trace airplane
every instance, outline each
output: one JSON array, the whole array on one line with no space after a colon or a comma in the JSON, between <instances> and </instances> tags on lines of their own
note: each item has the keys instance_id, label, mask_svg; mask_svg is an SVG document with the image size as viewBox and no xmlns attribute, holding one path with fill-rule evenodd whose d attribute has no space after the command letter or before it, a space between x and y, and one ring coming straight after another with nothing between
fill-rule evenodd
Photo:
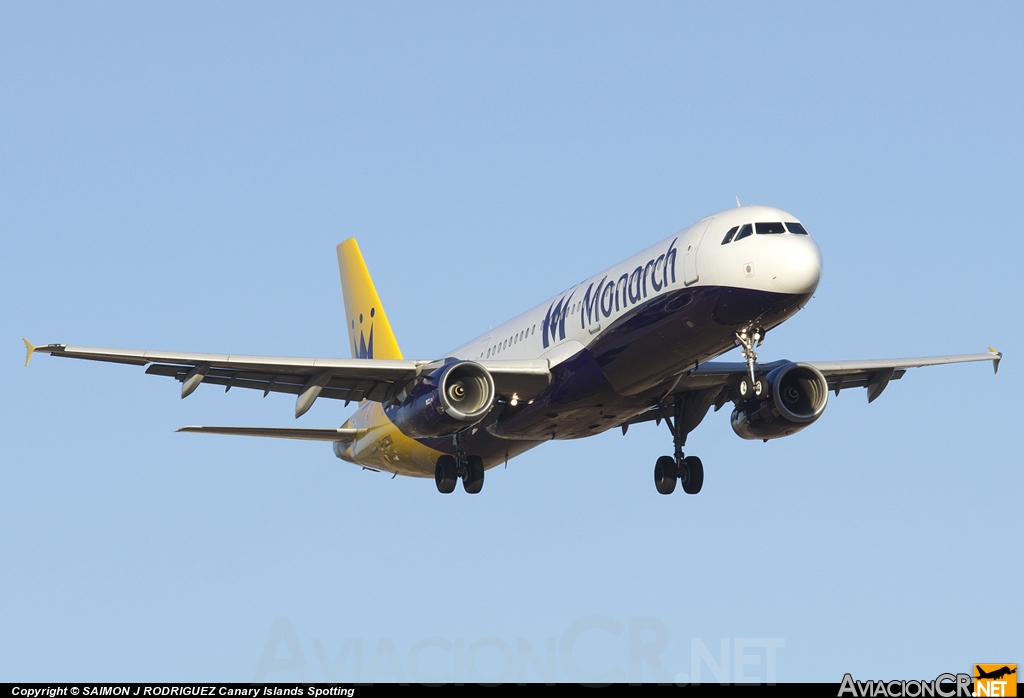
<instances>
[{"instance_id":1,"label":"airplane","mask_svg":"<svg viewBox=\"0 0 1024 698\"><path fill-rule=\"evenodd\" d=\"M981 669L980 664L975 666L977 674L974 678L981 679L990 679L997 680L1009 675L1016 673L1016 666L1012 670L1009 666L1005 666L987 673Z\"/></svg>"},{"instance_id":2,"label":"airplane","mask_svg":"<svg viewBox=\"0 0 1024 698\"><path fill-rule=\"evenodd\" d=\"M55 344L35 347L26 339L26 367L33 353L144 366L147 374L176 378L184 399L204 384L296 395L295 418L303 416L320 397L358 403L355 413L336 429L187 425L182 432L330 441L336 457L371 470L434 480L439 493L452 493L460 479L467 494L480 493L486 471L550 440L580 438L649 421L665 422L672 436L673 453L657 459L654 469L656 491L668 495L680 484L684 493L698 494L705 476L701 458L683 453L687 438L710 410L732 403L731 428L740 438L763 441L794 435L823 415L830 393L864 386L869 404L910 368L991 360L996 373L1002 354L989 347L986 353L916 358L813 362L776 361L760 364L756 351L768 333L804 307L818 286L822 263L819 247L796 216L769 206L737 206L707 217L435 359L404 359L355 238L340 243L337 253L352 358L297 358L96 348ZM717 362L713 359L738 346L743 362Z\"/></svg>"}]
</instances>

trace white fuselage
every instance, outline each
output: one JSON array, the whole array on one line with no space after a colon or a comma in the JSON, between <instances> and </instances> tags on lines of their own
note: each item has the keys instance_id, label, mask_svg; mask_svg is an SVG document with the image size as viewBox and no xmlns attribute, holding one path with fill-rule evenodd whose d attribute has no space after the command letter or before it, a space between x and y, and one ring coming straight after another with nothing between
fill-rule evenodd
<instances>
[{"instance_id":1,"label":"white fuselage","mask_svg":"<svg viewBox=\"0 0 1024 698\"><path fill-rule=\"evenodd\" d=\"M796 217L780 209L763 206L744 206L726 210L704 219L566 290L450 352L447 356L465 359L521 359L550 358L554 366L589 345L617 320L645 302L681 288L711 286L800 295L812 294L820 279L821 257L819 248L809 235L754 235L723 245L723 236L733 227L760 222L801 222ZM558 335L544 342L543 330L545 318L554 304L563 298L568 306L564 338ZM588 300L586 290L602 282L615 282L615 297L606 306L608 314L593 312L594 292ZM635 278L637 269L641 269L640 302L630 302L630 288L622 289L622 277ZM664 278L666 262L657 263L672 246L675 251L674 270L668 269L667 282L656 289L652 277ZM653 259L656 266L647 267Z\"/></svg>"}]
</instances>

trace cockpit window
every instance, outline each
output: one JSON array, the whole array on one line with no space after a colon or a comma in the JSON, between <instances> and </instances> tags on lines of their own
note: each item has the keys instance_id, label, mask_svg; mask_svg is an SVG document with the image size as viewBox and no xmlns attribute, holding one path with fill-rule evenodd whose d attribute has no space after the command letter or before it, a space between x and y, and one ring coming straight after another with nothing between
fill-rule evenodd
<instances>
[{"instance_id":1,"label":"cockpit window","mask_svg":"<svg viewBox=\"0 0 1024 698\"><path fill-rule=\"evenodd\" d=\"M800 223L792 222L787 222L786 226L790 233L802 235L807 235L808 233Z\"/></svg>"},{"instance_id":2,"label":"cockpit window","mask_svg":"<svg viewBox=\"0 0 1024 698\"><path fill-rule=\"evenodd\" d=\"M735 242L740 240L751 235L753 231L753 226L750 224L746 224L741 227L739 231L734 238Z\"/></svg>"},{"instance_id":3,"label":"cockpit window","mask_svg":"<svg viewBox=\"0 0 1024 698\"><path fill-rule=\"evenodd\" d=\"M730 229L724 238L721 244L725 245L732 241L738 229L738 226Z\"/></svg>"},{"instance_id":4,"label":"cockpit window","mask_svg":"<svg viewBox=\"0 0 1024 698\"><path fill-rule=\"evenodd\" d=\"M766 223L758 222L756 225L756 234L781 234L787 231L781 222L772 222Z\"/></svg>"}]
</instances>

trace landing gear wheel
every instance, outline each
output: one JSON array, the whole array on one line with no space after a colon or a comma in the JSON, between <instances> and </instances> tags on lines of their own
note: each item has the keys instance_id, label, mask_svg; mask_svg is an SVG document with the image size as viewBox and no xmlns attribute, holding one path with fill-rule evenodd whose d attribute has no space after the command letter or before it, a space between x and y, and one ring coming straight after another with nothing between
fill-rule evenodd
<instances>
[{"instance_id":1,"label":"landing gear wheel","mask_svg":"<svg viewBox=\"0 0 1024 698\"><path fill-rule=\"evenodd\" d=\"M475 494L481 491L484 481L484 466L481 458L477 456L470 456L466 458L467 472L463 477L463 485L466 492L470 494ZM454 488L454 482L451 487Z\"/></svg>"},{"instance_id":2,"label":"landing gear wheel","mask_svg":"<svg viewBox=\"0 0 1024 698\"><path fill-rule=\"evenodd\" d=\"M657 460L654 472L655 483L657 490L660 494L666 495L670 494L674 491L678 477L678 469L674 459L669 456L662 456Z\"/></svg>"},{"instance_id":3,"label":"landing gear wheel","mask_svg":"<svg viewBox=\"0 0 1024 698\"><path fill-rule=\"evenodd\" d=\"M747 378L742 379L739 385L740 396L743 400L760 399L767 397L768 393L768 385L765 377L758 377L752 382Z\"/></svg>"},{"instance_id":4,"label":"landing gear wheel","mask_svg":"<svg viewBox=\"0 0 1024 698\"><path fill-rule=\"evenodd\" d=\"M767 381L762 377L758 377L753 384L753 394L756 399L761 399L767 396L768 390Z\"/></svg>"},{"instance_id":5,"label":"landing gear wheel","mask_svg":"<svg viewBox=\"0 0 1024 698\"><path fill-rule=\"evenodd\" d=\"M680 476L682 481L682 487L684 492L688 494L698 494L702 488L704 477L702 462L699 458L691 456L683 459Z\"/></svg>"},{"instance_id":6,"label":"landing gear wheel","mask_svg":"<svg viewBox=\"0 0 1024 698\"><path fill-rule=\"evenodd\" d=\"M457 480L457 469L454 457L446 455L439 457L435 467L435 481L438 491L443 494L449 494L453 492L455 488Z\"/></svg>"}]
</instances>

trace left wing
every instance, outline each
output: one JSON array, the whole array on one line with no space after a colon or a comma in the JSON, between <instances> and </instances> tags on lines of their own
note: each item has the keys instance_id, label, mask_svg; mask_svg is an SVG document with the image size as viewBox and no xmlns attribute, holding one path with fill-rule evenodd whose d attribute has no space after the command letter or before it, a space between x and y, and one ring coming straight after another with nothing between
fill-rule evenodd
<instances>
[{"instance_id":1,"label":"left wing","mask_svg":"<svg viewBox=\"0 0 1024 698\"><path fill-rule=\"evenodd\" d=\"M1001 353L990 347L988 353L913 358L815 362L799 362L812 366L822 373L828 383L828 387L838 395L841 390L847 388L866 387L868 402L872 402L880 396L891 380L901 379L908 369L929 366L984 361L991 361L996 372L1002 357ZM629 425L650 421L659 421L667 415L665 406L687 399L695 405L692 411L693 427L699 424L711 404L717 410L729 400L736 385L748 372L746 362L708 362L692 369L681 375L670 391L658 404L626 421L620 425L624 434ZM758 365L758 373L767 373L790 362L783 360Z\"/></svg>"},{"instance_id":2,"label":"left wing","mask_svg":"<svg viewBox=\"0 0 1024 698\"><path fill-rule=\"evenodd\" d=\"M187 397L203 383L225 386L225 392L233 387L262 390L265 396L271 392L297 394L295 417L307 412L318 397L351 401L369 400L386 404L403 386L443 365L443 360L300 358L135 350L72 346L57 343L36 347L26 340L26 366L33 353L46 353L53 356L145 366L147 374L173 377L182 383L181 398ZM530 399L544 390L550 382L550 369L548 360L477 361L491 374L498 394L507 397L517 395L519 399Z\"/></svg>"},{"instance_id":3,"label":"left wing","mask_svg":"<svg viewBox=\"0 0 1024 698\"><path fill-rule=\"evenodd\" d=\"M828 381L829 388L837 393L844 388L868 387L868 401L872 402L879 397L890 381L901 379L908 369L929 366L984 361L992 361L994 369L998 373L998 366L1003 354L990 347L987 353L911 358L816 362L799 362L812 366L822 373ZM679 388L703 388L718 384L726 384L736 377L741 377L747 374L747 364L742 362L708 362L690 371L681 378ZM759 365L760 372L766 373L779 366L784 365L788 361L778 361Z\"/></svg>"}]
</instances>

